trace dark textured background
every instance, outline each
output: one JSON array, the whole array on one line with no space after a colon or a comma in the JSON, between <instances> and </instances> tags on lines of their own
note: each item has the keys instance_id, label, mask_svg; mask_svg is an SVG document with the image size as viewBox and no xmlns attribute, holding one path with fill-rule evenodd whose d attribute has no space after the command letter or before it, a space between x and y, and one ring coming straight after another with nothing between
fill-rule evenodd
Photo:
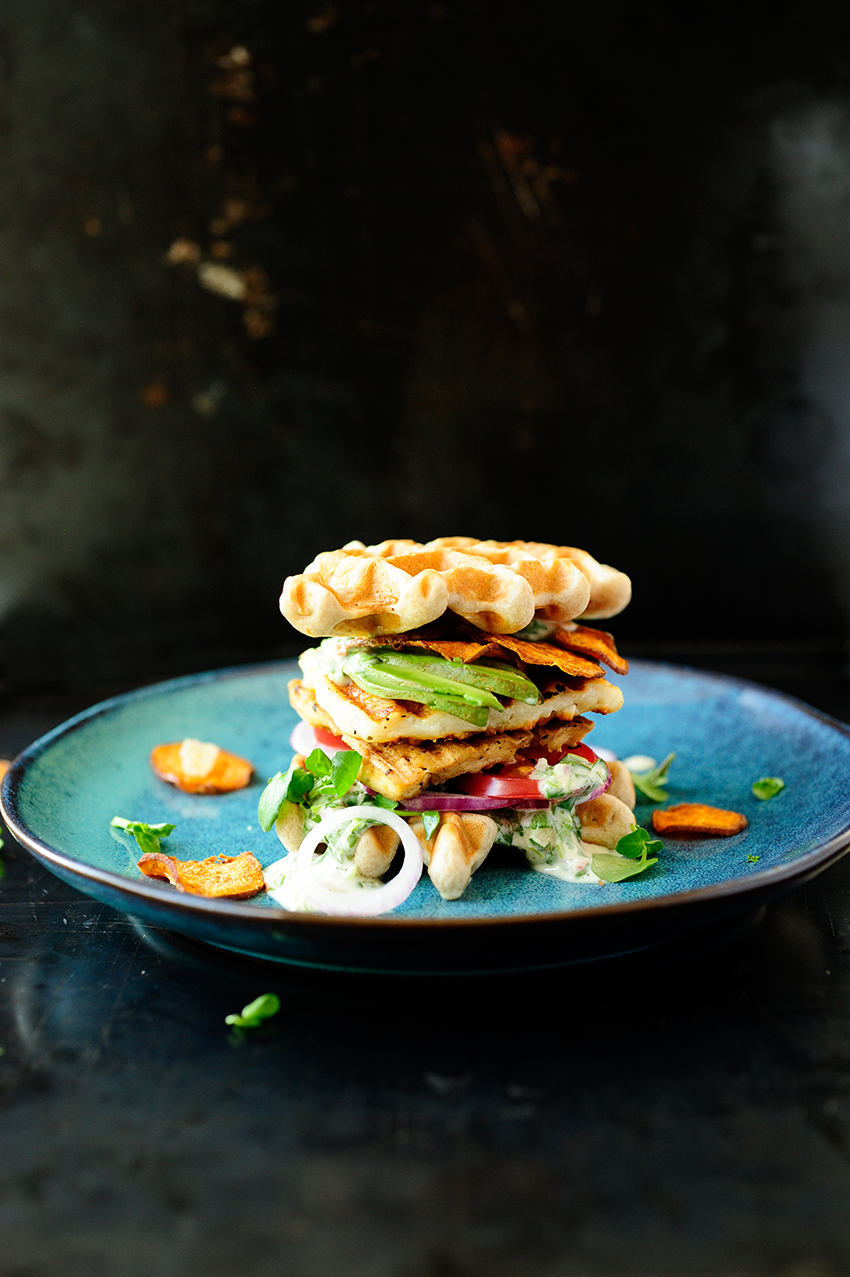
<instances>
[{"instance_id":1,"label":"dark textured background","mask_svg":"<svg viewBox=\"0 0 850 1277\"><path fill-rule=\"evenodd\" d=\"M283 576L346 539L459 533L575 542L634 575L635 603L614 626L625 650L749 673L850 720L844 650L850 583L850 25L838 3L591 3L227 0L2 0L0 37L0 756L9 756L97 695L163 676L298 650L275 605ZM1 1277L254 1277L845 1277L850 1269L850 877L847 858L723 946L700 945L534 976L417 983L263 967L174 939L76 895L7 839L0 892ZM228 1038L223 1018L269 987L281 992L282 1014L249 1040Z\"/></svg>"},{"instance_id":2,"label":"dark textured background","mask_svg":"<svg viewBox=\"0 0 850 1277\"><path fill-rule=\"evenodd\" d=\"M178 672L298 650L275 605L283 576L347 539L450 534L534 538L579 544L633 575L637 596L616 631L633 651L728 641L839 653L850 603L850 363L850 34L837 4L691 6L523 3L278 3L274 0L6 0L0 13L0 616L7 691L108 689Z\"/></svg>"}]
</instances>

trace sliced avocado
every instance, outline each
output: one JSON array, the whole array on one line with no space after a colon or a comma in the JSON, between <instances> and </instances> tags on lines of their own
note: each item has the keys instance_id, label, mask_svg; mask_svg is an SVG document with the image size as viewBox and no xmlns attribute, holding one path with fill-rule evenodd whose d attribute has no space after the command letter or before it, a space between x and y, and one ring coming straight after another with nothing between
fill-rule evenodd
<instances>
[{"instance_id":1,"label":"sliced avocado","mask_svg":"<svg viewBox=\"0 0 850 1277\"><path fill-rule=\"evenodd\" d=\"M504 662L476 663L468 664L455 660L447 660L434 654L407 653L390 651L381 653L380 659L383 666L406 677L418 678L428 673L462 684L475 687L528 704L537 704L542 699L535 684L515 667Z\"/></svg>"},{"instance_id":2,"label":"sliced avocado","mask_svg":"<svg viewBox=\"0 0 850 1277\"><path fill-rule=\"evenodd\" d=\"M422 677L412 675L404 677L384 667L381 658L370 653L356 652L346 657L343 667L345 672L357 686L371 694L392 699L414 701L455 715L479 727L486 726L489 708L501 709L501 705L493 694L481 689L472 688L426 672Z\"/></svg>"}]
</instances>

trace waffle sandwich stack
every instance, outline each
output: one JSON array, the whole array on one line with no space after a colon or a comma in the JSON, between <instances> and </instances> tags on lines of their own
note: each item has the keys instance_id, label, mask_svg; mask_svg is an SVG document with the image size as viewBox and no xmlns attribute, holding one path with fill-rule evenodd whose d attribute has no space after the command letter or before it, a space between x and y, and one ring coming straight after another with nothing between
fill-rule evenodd
<instances>
[{"instance_id":1,"label":"waffle sandwich stack","mask_svg":"<svg viewBox=\"0 0 850 1277\"><path fill-rule=\"evenodd\" d=\"M453 536L421 544L405 540L367 546L358 541L319 556L301 574L286 579L280 601L281 613L301 633L321 641L300 656L301 676L290 683L290 701L320 746L356 750L362 759L357 779L375 794L412 812L442 813L436 833L418 829L433 879L446 899L459 895L495 840L511 842L510 821L514 820L513 844L529 851L527 834L510 811L513 792L521 796L538 761L553 765L576 750L595 758L581 743L593 725L587 714L609 714L622 707L622 692L605 677L604 665L620 675L628 670L610 634L589 624L618 614L631 598L630 578L579 549L524 541L500 542ZM454 847L448 871L434 873L440 839ZM482 815L480 799L505 799L495 818ZM582 834L593 843L594 814L590 812Z\"/></svg>"}]
</instances>

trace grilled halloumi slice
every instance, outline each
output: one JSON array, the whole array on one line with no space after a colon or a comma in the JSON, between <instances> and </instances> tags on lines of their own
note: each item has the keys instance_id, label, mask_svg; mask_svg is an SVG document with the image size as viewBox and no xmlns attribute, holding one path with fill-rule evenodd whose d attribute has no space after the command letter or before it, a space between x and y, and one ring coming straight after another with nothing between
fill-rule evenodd
<instances>
[{"instance_id":1,"label":"grilled halloumi slice","mask_svg":"<svg viewBox=\"0 0 850 1277\"><path fill-rule=\"evenodd\" d=\"M356 742L355 738L343 736L345 743L359 750L363 758L358 777L363 783L387 797L400 801L413 797L424 789L438 785L461 775L476 773L497 765L513 762L518 752L531 743L532 732L516 732L489 736L479 736L463 740L447 740L431 742L408 741L365 746Z\"/></svg>"},{"instance_id":2,"label":"grilled halloumi slice","mask_svg":"<svg viewBox=\"0 0 850 1277\"><path fill-rule=\"evenodd\" d=\"M331 680L318 666L313 649L309 649L298 659L304 675L302 682L312 691L315 702L337 726L339 735L356 738L357 742L378 744L399 740L439 740L447 737L462 738L480 734L481 730L452 714L409 702L399 702L370 695L351 683L341 686ZM555 676L543 691L543 700L535 706L512 700L502 711L490 710L485 734L532 730L538 724L553 718L568 720L587 712L607 714L619 710L623 702L623 692L603 678L569 679Z\"/></svg>"},{"instance_id":3,"label":"grilled halloumi slice","mask_svg":"<svg viewBox=\"0 0 850 1277\"><path fill-rule=\"evenodd\" d=\"M358 778L371 788L390 798L400 801L413 797L424 789L439 785L460 775L476 773L499 764L513 763L519 751L539 749L541 753L577 745L593 726L589 719L578 717L568 722L553 720L532 730L493 734L479 733L462 739L448 738L437 741L402 740L384 743L368 743L341 732L333 721L317 704L311 691L301 680L293 680L289 686L291 703L302 718L312 726L322 728L342 737L346 744L360 753L363 761Z\"/></svg>"}]
</instances>

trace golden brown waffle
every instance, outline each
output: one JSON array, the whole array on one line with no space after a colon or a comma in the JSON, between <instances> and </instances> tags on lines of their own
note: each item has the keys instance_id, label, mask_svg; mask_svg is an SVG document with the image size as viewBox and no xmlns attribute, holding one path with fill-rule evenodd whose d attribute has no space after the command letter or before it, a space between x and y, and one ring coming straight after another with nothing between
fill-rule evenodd
<instances>
[{"instance_id":1,"label":"golden brown waffle","mask_svg":"<svg viewBox=\"0 0 850 1277\"><path fill-rule=\"evenodd\" d=\"M494 563L512 565L517 570L522 570L519 565L530 560L550 565L559 562L572 562L579 568L589 584L589 599L580 612L573 612L569 619L579 615L588 620L608 618L617 614L625 608L631 597L631 582L627 575L599 562L588 553L578 548L523 541L504 542L492 541L479 541L473 538L455 537L437 539L426 544L430 547L450 548L472 556L481 556ZM542 613L542 618L564 623L552 607Z\"/></svg>"},{"instance_id":2,"label":"golden brown waffle","mask_svg":"<svg viewBox=\"0 0 850 1277\"><path fill-rule=\"evenodd\" d=\"M515 634L536 618L564 626L580 614L592 618L612 615L628 602L631 587L627 576L601 564L581 550L524 542L502 543L477 541L473 538L443 538L423 546L412 541L394 540L370 546L353 541L340 550L320 554L301 574L286 579L280 601L281 612L297 630L311 637L401 634L429 623L449 609L481 630L496 634Z\"/></svg>"},{"instance_id":3,"label":"golden brown waffle","mask_svg":"<svg viewBox=\"0 0 850 1277\"><path fill-rule=\"evenodd\" d=\"M309 636L391 634L424 625L442 615L448 606L448 591L442 576L436 571L424 571L414 576L380 558L344 550L322 554L301 574L286 579L280 599L281 612L297 630Z\"/></svg>"},{"instance_id":4,"label":"golden brown waffle","mask_svg":"<svg viewBox=\"0 0 850 1277\"><path fill-rule=\"evenodd\" d=\"M479 813L447 811L441 814L439 826L432 838L426 838L423 819L417 815L409 821L410 827L422 845L424 858L432 881L444 900L453 900L460 897L474 872L483 862L492 847L498 832L498 826L492 818Z\"/></svg>"}]
</instances>

